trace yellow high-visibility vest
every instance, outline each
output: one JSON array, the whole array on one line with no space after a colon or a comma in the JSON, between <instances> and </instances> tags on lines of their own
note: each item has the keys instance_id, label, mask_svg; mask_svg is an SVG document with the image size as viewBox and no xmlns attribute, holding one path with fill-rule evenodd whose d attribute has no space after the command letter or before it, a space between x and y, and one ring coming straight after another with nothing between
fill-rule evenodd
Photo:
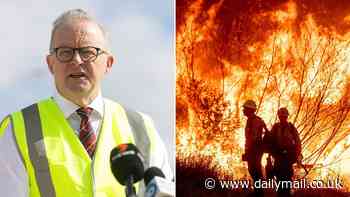
<instances>
[{"instance_id":1,"label":"yellow high-visibility vest","mask_svg":"<svg viewBox=\"0 0 350 197\"><path fill-rule=\"evenodd\" d=\"M154 151L155 141L155 130L151 119L144 114L125 109L119 104L104 98L104 115L101 128L98 137L97 145L94 158L91 160L88 154L56 103L51 98L39 102L10 115L1 122L0 127L0 137L11 120L15 139L28 175L29 189L30 197L65 197L69 196L76 197L121 197L125 196L125 187L119 184L114 177L111 171L110 162L110 151L119 144L126 143L135 143L145 158L144 168L149 167L150 154ZM138 191L144 184L134 184Z\"/></svg>"}]
</instances>

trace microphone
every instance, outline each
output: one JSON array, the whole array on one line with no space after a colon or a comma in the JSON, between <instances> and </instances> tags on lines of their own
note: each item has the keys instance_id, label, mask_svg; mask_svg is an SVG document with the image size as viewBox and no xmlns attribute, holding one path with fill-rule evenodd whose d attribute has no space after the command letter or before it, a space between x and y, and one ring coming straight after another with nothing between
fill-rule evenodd
<instances>
[{"instance_id":1,"label":"microphone","mask_svg":"<svg viewBox=\"0 0 350 197\"><path fill-rule=\"evenodd\" d=\"M155 167L149 167L151 168L147 169L144 175L144 179L146 187L145 196L146 197L174 197L175 195L175 184L172 182L165 179L165 175L163 173L159 168Z\"/></svg>"},{"instance_id":2,"label":"microphone","mask_svg":"<svg viewBox=\"0 0 350 197\"><path fill-rule=\"evenodd\" d=\"M142 179L143 179L144 175L144 169L143 162L144 160L142 155L134 144L129 143L127 144L121 144L112 150L110 154L110 158L111 170L114 176L120 184L126 186L125 191L127 197L136 197L136 193L133 184L137 182Z\"/></svg>"}]
</instances>

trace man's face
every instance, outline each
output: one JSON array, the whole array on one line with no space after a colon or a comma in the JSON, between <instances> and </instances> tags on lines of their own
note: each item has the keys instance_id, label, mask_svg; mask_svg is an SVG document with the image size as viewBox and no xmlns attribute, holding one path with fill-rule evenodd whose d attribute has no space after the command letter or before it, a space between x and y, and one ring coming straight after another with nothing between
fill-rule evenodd
<instances>
[{"instance_id":1,"label":"man's face","mask_svg":"<svg viewBox=\"0 0 350 197\"><path fill-rule=\"evenodd\" d=\"M248 107L243 107L243 114L248 117L249 116L250 116L255 113L255 109L247 108Z\"/></svg>"},{"instance_id":2,"label":"man's face","mask_svg":"<svg viewBox=\"0 0 350 197\"><path fill-rule=\"evenodd\" d=\"M281 123L282 122L287 122L288 118L288 114L284 113L278 113L278 117Z\"/></svg>"},{"instance_id":3,"label":"man's face","mask_svg":"<svg viewBox=\"0 0 350 197\"><path fill-rule=\"evenodd\" d=\"M100 90L101 81L106 73L110 72L113 62L113 56L106 53L100 54L94 61L83 62L77 50L75 53L72 60L68 62L62 62L57 59L55 52L47 56L47 61L50 71L54 77L57 90L65 97L86 96L96 96ZM88 47L96 47L106 51L106 41L100 28L95 23L84 20L75 20L75 21L58 27L53 36L53 48L66 47L75 48Z\"/></svg>"}]
</instances>

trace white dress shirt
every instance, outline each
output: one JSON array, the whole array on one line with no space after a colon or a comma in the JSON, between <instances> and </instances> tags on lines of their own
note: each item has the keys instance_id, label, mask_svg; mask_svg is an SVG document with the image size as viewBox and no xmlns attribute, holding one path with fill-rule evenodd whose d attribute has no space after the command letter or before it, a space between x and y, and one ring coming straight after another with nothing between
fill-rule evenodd
<instances>
[{"instance_id":1,"label":"white dress shirt","mask_svg":"<svg viewBox=\"0 0 350 197\"><path fill-rule=\"evenodd\" d=\"M77 135L79 136L80 128L81 117L77 114L76 110L77 110L81 107L77 105L66 99L59 94L57 92L53 97L56 102L62 111L64 115ZM90 121L92 128L96 135L97 137L100 128L100 124L103 116L104 114L104 103L101 94L97 94L99 95L87 106L89 107L93 109L93 110L90 117Z\"/></svg>"},{"instance_id":2,"label":"white dress shirt","mask_svg":"<svg viewBox=\"0 0 350 197\"><path fill-rule=\"evenodd\" d=\"M12 197L25 197L29 196L29 189L27 173L21 158L12 130L12 124L10 123L0 138L0 188L1 196ZM75 111L81 107L69 101L56 92L53 97L53 98L61 110L78 137L79 135L79 131L81 118ZM150 166L156 166L161 169L167 178L171 179L173 175L169 164L166 150L163 142L158 133L156 136L157 141L161 143L161 147L155 154L151 154L150 159ZM97 137L101 126L101 121L104 115L104 101L102 96L100 93L88 106L92 108L91 121L92 128Z\"/></svg>"}]
</instances>

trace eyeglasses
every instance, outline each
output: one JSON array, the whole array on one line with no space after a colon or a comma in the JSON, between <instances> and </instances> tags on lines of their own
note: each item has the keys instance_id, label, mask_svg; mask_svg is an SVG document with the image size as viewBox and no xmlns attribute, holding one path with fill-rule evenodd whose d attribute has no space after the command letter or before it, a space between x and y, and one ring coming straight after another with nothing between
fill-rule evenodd
<instances>
[{"instance_id":1,"label":"eyeglasses","mask_svg":"<svg viewBox=\"0 0 350 197\"><path fill-rule=\"evenodd\" d=\"M57 58L60 62L66 63L72 61L74 57L75 53L75 51L78 51L80 57L83 62L91 62L95 61L100 54L107 53L101 49L96 47L92 47L88 46L88 47L77 48L63 47L54 48L51 52L51 53L55 53Z\"/></svg>"}]
</instances>

